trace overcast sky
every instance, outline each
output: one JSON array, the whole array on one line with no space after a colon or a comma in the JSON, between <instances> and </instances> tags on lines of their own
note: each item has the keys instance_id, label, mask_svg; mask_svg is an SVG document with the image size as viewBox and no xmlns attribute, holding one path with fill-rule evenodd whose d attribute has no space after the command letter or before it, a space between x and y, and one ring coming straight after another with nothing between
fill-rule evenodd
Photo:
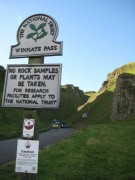
<instances>
[{"instance_id":1,"label":"overcast sky","mask_svg":"<svg viewBox=\"0 0 135 180\"><path fill-rule=\"evenodd\" d=\"M63 41L63 56L57 56L45 57L45 63L62 63L62 85L68 84L72 84L79 87L82 91L89 91L91 90L98 91L102 85L103 81L107 80L107 74L111 72L117 68L130 62L135 62L135 0L69 0L65 1L61 0L25 0L21 1L17 0L0 0L0 53L1 57L0 64L6 68L7 64L28 64L28 58L9 59L11 45L17 44L16 36L18 28L23 21L30 16L39 13L48 15L54 18L58 24L59 28L59 33L56 41Z\"/></svg>"}]
</instances>

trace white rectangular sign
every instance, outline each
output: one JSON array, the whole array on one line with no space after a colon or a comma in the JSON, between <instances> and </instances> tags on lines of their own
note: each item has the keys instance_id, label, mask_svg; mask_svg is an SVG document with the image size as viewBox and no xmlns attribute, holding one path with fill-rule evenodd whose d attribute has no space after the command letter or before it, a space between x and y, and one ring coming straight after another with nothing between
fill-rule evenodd
<instances>
[{"instance_id":1,"label":"white rectangular sign","mask_svg":"<svg viewBox=\"0 0 135 180\"><path fill-rule=\"evenodd\" d=\"M45 64L37 65L33 64L29 64L27 65L7 65L6 75L5 80L5 84L4 88L2 106L5 107L13 107L32 108L59 108L60 96L61 74L62 65L60 64Z\"/></svg>"},{"instance_id":2,"label":"white rectangular sign","mask_svg":"<svg viewBox=\"0 0 135 180\"><path fill-rule=\"evenodd\" d=\"M35 140L18 140L17 145L16 163L15 172L29 173L33 173L36 174L38 170L38 159L39 145L39 141Z\"/></svg>"}]
</instances>

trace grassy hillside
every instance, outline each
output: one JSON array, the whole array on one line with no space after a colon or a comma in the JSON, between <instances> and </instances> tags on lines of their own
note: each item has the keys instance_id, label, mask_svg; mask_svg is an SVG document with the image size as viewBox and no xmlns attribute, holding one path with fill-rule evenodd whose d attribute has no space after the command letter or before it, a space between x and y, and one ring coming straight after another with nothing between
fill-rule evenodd
<instances>
[{"instance_id":1,"label":"grassy hillside","mask_svg":"<svg viewBox=\"0 0 135 180\"><path fill-rule=\"evenodd\" d=\"M107 76L107 80L103 82L102 86L99 91L95 93L92 93L86 94L90 96L88 100L85 104L83 104L78 108L78 112L71 117L70 118L70 122L76 122L75 125L81 124L79 123L86 125L98 123L105 123L110 122L110 118L111 112L113 95L116 83L116 81L119 75L122 74L129 73L131 76L131 74L135 74L135 63L133 62L134 63L129 63L121 67L116 69L111 73L110 72ZM85 112L86 113L88 117L86 118L82 118L82 116Z\"/></svg>"}]
</instances>

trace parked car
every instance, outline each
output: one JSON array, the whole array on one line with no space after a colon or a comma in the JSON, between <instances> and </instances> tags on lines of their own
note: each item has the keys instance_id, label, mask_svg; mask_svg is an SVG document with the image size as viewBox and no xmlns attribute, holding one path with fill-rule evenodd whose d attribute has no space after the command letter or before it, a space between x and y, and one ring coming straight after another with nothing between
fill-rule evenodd
<instances>
[{"instance_id":1,"label":"parked car","mask_svg":"<svg viewBox=\"0 0 135 180\"><path fill-rule=\"evenodd\" d=\"M54 128L59 128L59 124L56 122L57 123L53 123L51 127Z\"/></svg>"},{"instance_id":2,"label":"parked car","mask_svg":"<svg viewBox=\"0 0 135 180\"><path fill-rule=\"evenodd\" d=\"M61 128L68 128L69 126L67 122L66 121L62 121L61 124Z\"/></svg>"},{"instance_id":3,"label":"parked car","mask_svg":"<svg viewBox=\"0 0 135 180\"><path fill-rule=\"evenodd\" d=\"M54 120L50 122L50 127L53 128L60 128L60 123L61 125L60 121L56 120Z\"/></svg>"}]
</instances>

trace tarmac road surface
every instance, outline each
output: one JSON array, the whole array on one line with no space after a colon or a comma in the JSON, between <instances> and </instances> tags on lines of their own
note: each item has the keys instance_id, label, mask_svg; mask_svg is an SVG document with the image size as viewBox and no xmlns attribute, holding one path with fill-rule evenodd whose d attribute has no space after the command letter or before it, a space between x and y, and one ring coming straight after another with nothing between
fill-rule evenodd
<instances>
[{"instance_id":1,"label":"tarmac road surface","mask_svg":"<svg viewBox=\"0 0 135 180\"><path fill-rule=\"evenodd\" d=\"M69 136L75 132L75 130L71 128L61 128L57 129L52 129L49 131L39 134L39 144L40 148L44 148L53 144L57 142L58 142L58 140L62 139ZM4 140L6 141L0 141L0 165L2 165L9 162L14 160L16 159L17 143L18 138L14 138L16 139Z\"/></svg>"}]
</instances>

